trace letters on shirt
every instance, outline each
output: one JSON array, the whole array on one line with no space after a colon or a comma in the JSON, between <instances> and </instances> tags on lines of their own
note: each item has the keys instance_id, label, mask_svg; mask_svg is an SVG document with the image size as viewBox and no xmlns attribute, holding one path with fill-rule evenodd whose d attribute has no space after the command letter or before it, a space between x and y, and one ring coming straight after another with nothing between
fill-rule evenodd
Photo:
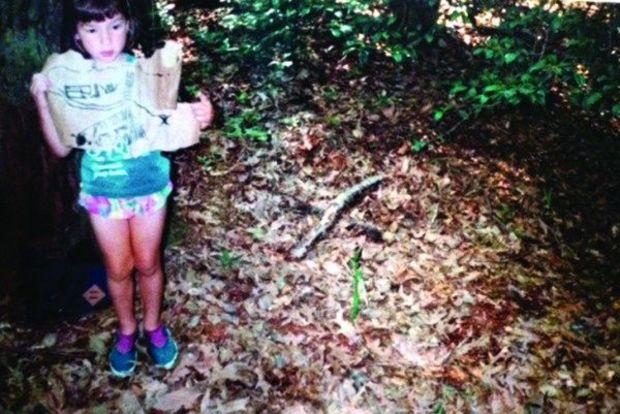
<instances>
[{"instance_id":1,"label":"letters on shirt","mask_svg":"<svg viewBox=\"0 0 620 414\"><path fill-rule=\"evenodd\" d=\"M94 99L98 98L103 94L108 94L113 93L117 90L118 86L117 84L108 84L104 85L98 84L94 84L90 85L65 85L65 95L68 100L73 100Z\"/></svg>"}]
</instances>

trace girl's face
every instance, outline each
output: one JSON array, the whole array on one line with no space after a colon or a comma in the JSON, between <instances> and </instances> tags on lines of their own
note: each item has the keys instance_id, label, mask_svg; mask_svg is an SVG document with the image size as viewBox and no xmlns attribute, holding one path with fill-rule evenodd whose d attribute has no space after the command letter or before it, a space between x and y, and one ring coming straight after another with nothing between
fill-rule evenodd
<instances>
[{"instance_id":1,"label":"girl's face","mask_svg":"<svg viewBox=\"0 0 620 414\"><path fill-rule=\"evenodd\" d=\"M80 22L77 27L76 40L80 41L85 51L98 63L110 63L115 61L123 51L127 40L128 28L128 21L119 13L111 18L107 18L102 21Z\"/></svg>"}]
</instances>

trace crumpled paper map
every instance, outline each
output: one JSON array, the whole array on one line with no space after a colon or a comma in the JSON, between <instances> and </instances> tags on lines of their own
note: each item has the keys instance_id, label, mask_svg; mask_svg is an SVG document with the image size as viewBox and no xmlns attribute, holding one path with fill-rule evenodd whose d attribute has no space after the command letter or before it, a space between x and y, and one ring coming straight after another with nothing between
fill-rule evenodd
<instances>
[{"instance_id":1,"label":"crumpled paper map","mask_svg":"<svg viewBox=\"0 0 620 414\"><path fill-rule=\"evenodd\" d=\"M149 58L127 56L124 62L110 66L98 65L91 59L85 59L80 53L70 50L61 54L54 54L49 57L42 71L51 79L52 87L48 94L52 116L62 142L69 147L98 151L114 151L122 148L131 156L139 156L152 150L172 151L194 145L199 141L200 129L189 105L176 105L181 71L181 46L174 42L168 41Z\"/></svg>"}]
</instances>

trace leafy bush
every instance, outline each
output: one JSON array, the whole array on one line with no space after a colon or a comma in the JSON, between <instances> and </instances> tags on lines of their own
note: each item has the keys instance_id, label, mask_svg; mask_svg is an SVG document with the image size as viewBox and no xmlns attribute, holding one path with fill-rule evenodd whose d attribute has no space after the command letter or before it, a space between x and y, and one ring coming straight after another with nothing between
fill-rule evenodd
<instances>
[{"instance_id":1,"label":"leafy bush","mask_svg":"<svg viewBox=\"0 0 620 414\"><path fill-rule=\"evenodd\" d=\"M261 142L270 140L269 117L283 99L291 99L291 90L295 82L313 82L338 68L355 71L362 66L381 61L402 64L414 61L419 43L432 41L432 33L424 32L431 24L415 25L415 16L397 16L394 11L408 8L403 0L254 0L221 0L211 9L175 7L170 10L175 17L172 27L180 28L195 42L197 59L188 65L185 88L192 95L203 85L205 79L217 76L226 82L231 78L236 86L249 82L251 92L242 92L223 107L225 123L222 133L229 138L247 138ZM436 20L437 0L414 0L418 8L426 6L435 11L427 14L427 20ZM159 2L160 10L165 10L166 2ZM336 125L341 120L334 117L329 120Z\"/></svg>"},{"instance_id":2,"label":"leafy bush","mask_svg":"<svg viewBox=\"0 0 620 414\"><path fill-rule=\"evenodd\" d=\"M285 72L290 68L316 67L327 61L331 63L342 58L352 58L363 65L376 58L387 57L396 62L410 61L416 57L416 47L423 38L416 30L395 30L398 20L390 8L388 0L353 0L349 1L327 0L323 1L307 0L224 0L221 7L213 12L219 17L205 28L202 20L190 17L185 23L199 47L207 55L203 59L207 72L213 73L217 65L233 65L239 71ZM424 0L431 7L437 7L437 0Z\"/></svg>"},{"instance_id":3,"label":"leafy bush","mask_svg":"<svg viewBox=\"0 0 620 414\"><path fill-rule=\"evenodd\" d=\"M259 113L253 109L245 108L238 116L228 116L223 131L224 135L228 137L237 139L246 138L257 141L264 142L269 140L270 134L260 123L261 117Z\"/></svg>"},{"instance_id":4,"label":"leafy bush","mask_svg":"<svg viewBox=\"0 0 620 414\"><path fill-rule=\"evenodd\" d=\"M614 14L604 7L600 7L597 12L591 15L580 9L559 10L553 13L539 6L529 9L513 6L506 10L498 27L492 30L491 36L473 48L473 55L477 57L476 65L469 74L453 83L449 93L450 103L435 113L435 120L441 119L446 111L456 109L464 119L482 112L522 105L543 106L549 99L550 95L558 93L567 95L571 104L606 117L620 115L618 100L620 88L620 67L618 63L618 32L614 28L617 22Z\"/></svg>"}]
</instances>

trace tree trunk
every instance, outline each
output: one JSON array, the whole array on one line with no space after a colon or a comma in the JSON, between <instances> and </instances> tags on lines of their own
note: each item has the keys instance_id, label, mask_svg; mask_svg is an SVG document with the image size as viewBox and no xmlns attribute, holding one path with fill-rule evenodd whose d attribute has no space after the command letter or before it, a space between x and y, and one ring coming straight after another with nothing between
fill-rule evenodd
<instances>
[{"instance_id":1,"label":"tree trunk","mask_svg":"<svg viewBox=\"0 0 620 414\"><path fill-rule=\"evenodd\" d=\"M14 47L29 48L32 44L9 45L9 42L20 43L21 35L34 29L42 43L50 44L50 50L58 50L61 35L60 24L62 16L61 2L46 0L14 0L0 2L0 36L3 40L0 50L0 63L4 77L0 101L0 302L4 293L9 292L15 287L17 281L23 280L24 264L33 259L40 259L43 251L49 251L57 246L60 239L65 238L71 223L79 223L78 216L73 207L77 191L75 168L76 163L70 159L58 160L45 148L34 104L28 95L28 83L33 71L39 70L36 58L25 63L19 62L20 58L10 54ZM26 56L35 56L40 50L26 51Z\"/></svg>"},{"instance_id":2,"label":"tree trunk","mask_svg":"<svg viewBox=\"0 0 620 414\"><path fill-rule=\"evenodd\" d=\"M439 0L389 0L389 7L396 18L396 23L399 30L408 30L417 29L426 32L436 24L439 14Z\"/></svg>"}]
</instances>

